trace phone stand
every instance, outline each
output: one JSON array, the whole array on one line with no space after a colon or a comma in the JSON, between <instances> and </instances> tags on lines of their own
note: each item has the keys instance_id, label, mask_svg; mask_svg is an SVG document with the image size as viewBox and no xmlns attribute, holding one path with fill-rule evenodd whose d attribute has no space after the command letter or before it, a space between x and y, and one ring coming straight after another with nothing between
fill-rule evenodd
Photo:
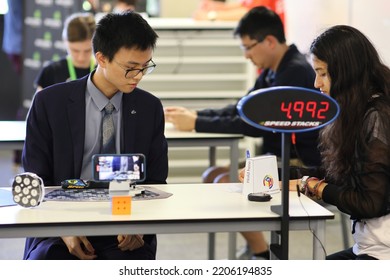
<instances>
[{"instance_id":1,"label":"phone stand","mask_svg":"<svg viewBox=\"0 0 390 280\"><path fill-rule=\"evenodd\" d=\"M132 196L134 196L142 194L145 190L143 187L137 186L135 181L129 180L114 180L109 183L109 191L110 195L112 193L116 195L119 193L122 194L126 194Z\"/></svg>"}]
</instances>

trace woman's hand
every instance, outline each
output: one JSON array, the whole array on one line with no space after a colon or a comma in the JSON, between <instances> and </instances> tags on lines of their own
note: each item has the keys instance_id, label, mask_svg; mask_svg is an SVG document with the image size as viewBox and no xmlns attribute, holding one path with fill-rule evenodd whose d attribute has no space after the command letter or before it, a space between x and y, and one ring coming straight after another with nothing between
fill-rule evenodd
<instances>
[{"instance_id":1,"label":"woman's hand","mask_svg":"<svg viewBox=\"0 0 390 280\"><path fill-rule=\"evenodd\" d=\"M321 180L315 177L311 177L306 176L302 177L299 187L300 185L300 191L306 195L307 196L312 198L316 198L317 200L321 200L323 191L327 184L324 179Z\"/></svg>"}]
</instances>

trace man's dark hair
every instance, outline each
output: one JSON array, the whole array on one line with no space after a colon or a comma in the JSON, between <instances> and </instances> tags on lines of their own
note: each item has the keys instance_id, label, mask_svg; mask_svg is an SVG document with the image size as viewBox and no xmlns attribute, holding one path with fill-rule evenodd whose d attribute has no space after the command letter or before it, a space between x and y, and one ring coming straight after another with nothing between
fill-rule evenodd
<instances>
[{"instance_id":1,"label":"man's dark hair","mask_svg":"<svg viewBox=\"0 0 390 280\"><path fill-rule=\"evenodd\" d=\"M93 45L94 53L100 52L110 60L111 62L117 52L122 48L131 49L135 48L141 50L154 49L156 45L156 41L158 36L152 28L142 16L135 12L126 12L121 14L110 13L106 15L98 22L95 33L93 37Z\"/></svg>"},{"instance_id":2,"label":"man's dark hair","mask_svg":"<svg viewBox=\"0 0 390 280\"><path fill-rule=\"evenodd\" d=\"M284 43L286 42L283 23L279 16L273 11L263 6L258 6L253 8L244 15L240 20L237 27L234 31L234 36L238 36L242 37L246 35L261 42L267 35L271 35L277 38L280 43Z\"/></svg>"}]
</instances>

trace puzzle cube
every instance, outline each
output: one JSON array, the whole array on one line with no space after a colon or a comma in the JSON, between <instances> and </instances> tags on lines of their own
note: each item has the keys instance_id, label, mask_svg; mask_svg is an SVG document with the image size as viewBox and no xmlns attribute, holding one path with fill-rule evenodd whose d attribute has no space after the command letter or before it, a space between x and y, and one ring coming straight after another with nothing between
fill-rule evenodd
<instances>
[{"instance_id":1,"label":"puzzle cube","mask_svg":"<svg viewBox=\"0 0 390 280\"><path fill-rule=\"evenodd\" d=\"M112 196L111 199L111 205L112 215L130 215L131 213L131 203L132 197L130 196Z\"/></svg>"}]
</instances>

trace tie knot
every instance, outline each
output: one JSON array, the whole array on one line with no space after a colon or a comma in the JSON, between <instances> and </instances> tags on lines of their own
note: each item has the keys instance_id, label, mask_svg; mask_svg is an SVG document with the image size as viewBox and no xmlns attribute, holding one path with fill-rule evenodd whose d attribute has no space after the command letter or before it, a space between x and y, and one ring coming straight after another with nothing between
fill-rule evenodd
<instances>
[{"instance_id":1,"label":"tie knot","mask_svg":"<svg viewBox=\"0 0 390 280\"><path fill-rule=\"evenodd\" d=\"M105 113L110 114L111 114L114 109L114 108L113 104L109 102L104 108Z\"/></svg>"}]
</instances>

